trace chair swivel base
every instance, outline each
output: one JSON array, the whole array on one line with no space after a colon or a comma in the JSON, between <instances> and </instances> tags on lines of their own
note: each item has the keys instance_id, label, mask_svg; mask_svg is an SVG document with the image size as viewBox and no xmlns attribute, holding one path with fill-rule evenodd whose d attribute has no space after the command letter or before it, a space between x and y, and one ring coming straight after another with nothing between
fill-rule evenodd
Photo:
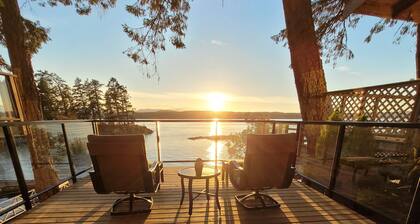
<instances>
[{"instance_id":1,"label":"chair swivel base","mask_svg":"<svg viewBox=\"0 0 420 224\"><path fill-rule=\"evenodd\" d=\"M280 204L274 199L270 196L265 194L262 194L257 191L249 194L243 195L239 195L235 196L236 201L244 207L244 208L249 209L257 209L272 208L276 208L280 207Z\"/></svg>"},{"instance_id":2,"label":"chair swivel base","mask_svg":"<svg viewBox=\"0 0 420 224\"><path fill-rule=\"evenodd\" d=\"M121 215L125 215L141 213L150 213L153 203L153 199L150 197L140 197L133 194L130 194L130 196L123 198L117 199L112 205L111 212L110 212L112 216Z\"/></svg>"}]
</instances>

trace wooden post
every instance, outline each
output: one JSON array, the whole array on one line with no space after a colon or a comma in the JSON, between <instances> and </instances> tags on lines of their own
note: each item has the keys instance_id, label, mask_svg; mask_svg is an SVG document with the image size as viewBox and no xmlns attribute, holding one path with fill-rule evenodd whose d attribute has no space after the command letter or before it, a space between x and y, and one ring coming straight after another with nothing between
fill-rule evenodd
<instances>
[{"instance_id":1,"label":"wooden post","mask_svg":"<svg viewBox=\"0 0 420 224\"><path fill-rule=\"evenodd\" d=\"M11 94L14 101L14 103L16 107L18 117L22 122L24 115L22 110L22 106L21 99L16 86L16 76L14 75L12 75L7 77L9 81L11 90ZM26 135L26 131L24 128L25 133Z\"/></svg>"}]
</instances>

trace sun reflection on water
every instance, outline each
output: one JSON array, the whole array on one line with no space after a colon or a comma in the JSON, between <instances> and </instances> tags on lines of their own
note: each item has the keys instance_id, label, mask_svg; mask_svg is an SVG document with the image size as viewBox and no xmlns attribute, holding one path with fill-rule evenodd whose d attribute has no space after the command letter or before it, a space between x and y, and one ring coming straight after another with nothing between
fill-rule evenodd
<instances>
[{"instance_id":1,"label":"sun reflection on water","mask_svg":"<svg viewBox=\"0 0 420 224\"><path fill-rule=\"evenodd\" d=\"M211 160L215 160L216 158L216 150L217 152L217 159L220 160L221 153L223 150L224 145L222 141L217 141L217 143L216 145L216 141L212 141L211 145L209 146L207 150L209 154L209 159ZM222 130L221 123L216 121L212 121L210 127L210 131L209 135L211 136L222 135Z\"/></svg>"}]
</instances>

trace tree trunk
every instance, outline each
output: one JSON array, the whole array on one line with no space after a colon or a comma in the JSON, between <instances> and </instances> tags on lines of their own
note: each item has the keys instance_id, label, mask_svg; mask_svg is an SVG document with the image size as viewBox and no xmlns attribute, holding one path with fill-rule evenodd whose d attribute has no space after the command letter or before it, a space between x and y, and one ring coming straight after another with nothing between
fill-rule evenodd
<instances>
[{"instance_id":1,"label":"tree trunk","mask_svg":"<svg viewBox=\"0 0 420 224\"><path fill-rule=\"evenodd\" d=\"M283 4L286 24L288 43L291 56L291 63L294 74L301 114L303 120L323 120L325 117L324 95L327 91L326 84L320 53L320 48L315 33L312 15L311 0L283 0Z\"/></svg>"},{"instance_id":2,"label":"tree trunk","mask_svg":"<svg viewBox=\"0 0 420 224\"><path fill-rule=\"evenodd\" d=\"M416 52L416 78L419 79L420 79L420 24L417 24L417 44L416 49L417 47Z\"/></svg>"},{"instance_id":3,"label":"tree trunk","mask_svg":"<svg viewBox=\"0 0 420 224\"><path fill-rule=\"evenodd\" d=\"M17 90L22 107L24 120L29 121L42 120L42 114L39 105L38 92L36 88L31 60L31 56L27 50L25 45L24 28L17 0L3 0L3 5L0 9L0 14L2 22L2 29L7 47L13 74L17 75ZM58 177L51 164L51 157L48 149L36 147L40 145L48 146L48 138L37 138L37 132L28 127L27 130L27 142L31 157L35 183L37 191L42 190L49 186L58 182Z\"/></svg>"},{"instance_id":4,"label":"tree trunk","mask_svg":"<svg viewBox=\"0 0 420 224\"><path fill-rule=\"evenodd\" d=\"M283 0L283 4L286 24L288 43L291 56L291 65L293 70L302 119L305 121L325 120L325 99L324 95L327 91L325 78L320 53L320 48L316 36L313 22L311 4L311 0ZM307 153L312 156L315 156L317 144L316 143L320 133L320 127L307 126L303 128L303 134L307 139Z\"/></svg>"}]
</instances>

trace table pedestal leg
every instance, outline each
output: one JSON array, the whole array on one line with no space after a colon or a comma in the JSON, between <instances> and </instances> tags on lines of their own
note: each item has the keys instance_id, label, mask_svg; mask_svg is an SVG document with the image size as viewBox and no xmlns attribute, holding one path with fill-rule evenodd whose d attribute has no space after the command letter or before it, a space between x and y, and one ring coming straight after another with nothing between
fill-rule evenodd
<instances>
[{"instance_id":1,"label":"table pedestal leg","mask_svg":"<svg viewBox=\"0 0 420 224\"><path fill-rule=\"evenodd\" d=\"M209 189L209 179L206 179L206 194L207 200L210 200Z\"/></svg>"},{"instance_id":2,"label":"table pedestal leg","mask_svg":"<svg viewBox=\"0 0 420 224\"><path fill-rule=\"evenodd\" d=\"M184 179L185 178L181 177L181 186L182 190L181 199L180 205L184 204L183 203L184 198L185 194L185 192Z\"/></svg>"},{"instance_id":3,"label":"table pedestal leg","mask_svg":"<svg viewBox=\"0 0 420 224\"><path fill-rule=\"evenodd\" d=\"M193 214L192 213L193 205L192 184L192 179L190 178L188 178L188 183L189 199L189 215Z\"/></svg>"},{"instance_id":4,"label":"table pedestal leg","mask_svg":"<svg viewBox=\"0 0 420 224\"><path fill-rule=\"evenodd\" d=\"M218 209L220 210L221 208L219 200L219 194L218 196L219 190L219 183L217 175L215 178L215 186L216 184L215 188L216 186L215 192L216 190L215 194L215 198Z\"/></svg>"}]
</instances>

